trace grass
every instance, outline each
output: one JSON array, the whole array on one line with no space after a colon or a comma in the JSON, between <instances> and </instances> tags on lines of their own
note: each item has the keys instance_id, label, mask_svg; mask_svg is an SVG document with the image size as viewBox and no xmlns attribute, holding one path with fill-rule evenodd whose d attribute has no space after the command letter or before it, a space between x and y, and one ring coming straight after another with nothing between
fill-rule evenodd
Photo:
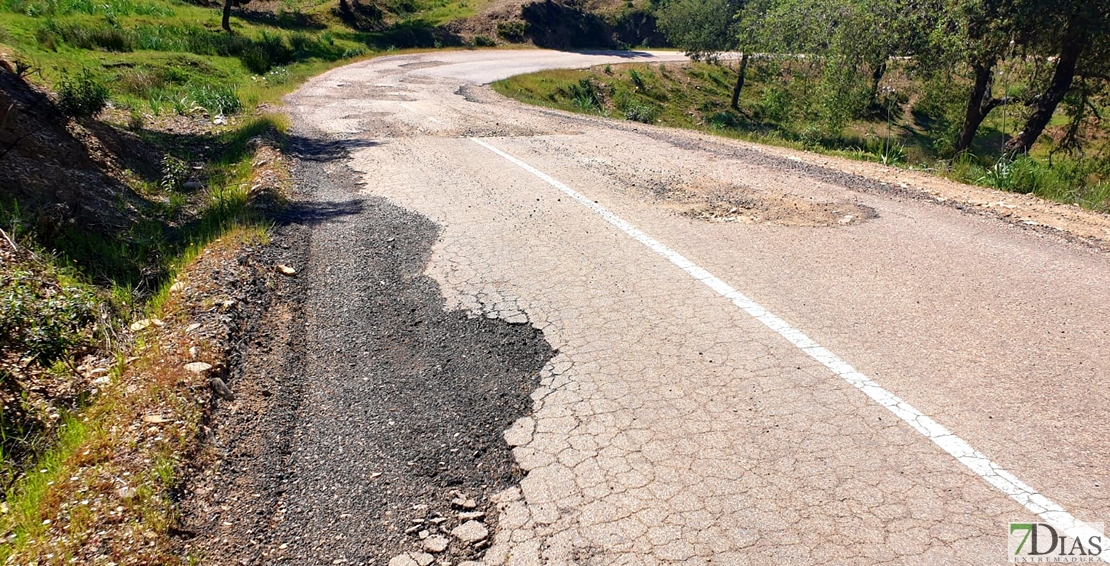
<instances>
[{"instance_id":1,"label":"grass","mask_svg":"<svg viewBox=\"0 0 1110 566\"><path fill-rule=\"evenodd\" d=\"M10 534L0 546L0 559L23 563L38 560L48 563L66 563L71 560L87 560L90 545L107 560L118 561L124 557L137 563L163 563L175 559L168 533L177 518L169 495L178 480L177 470L196 439L203 415L196 403L195 392L203 387L203 378L177 369L171 361L183 344L143 334L132 349L137 357L117 360L110 373L110 384L105 386L94 404L83 410L66 416L64 425L59 428L58 439L5 495L8 512L0 515L0 529ZM235 226L221 233L217 254L229 252L246 243L259 244L267 240L264 226ZM168 321L188 317L187 306L164 292L152 311ZM192 257L177 273L182 277L193 268L202 249L213 250L213 245L197 245L190 250ZM153 414L165 419L155 426L147 418ZM64 537L57 534L59 524L64 530Z\"/></svg>"},{"instance_id":2,"label":"grass","mask_svg":"<svg viewBox=\"0 0 1110 566\"><path fill-rule=\"evenodd\" d=\"M932 171L958 181L1035 195L1054 201L1077 204L1093 210L1110 211L1110 163L1100 156L1108 148L1096 147L1090 156L1053 153L1051 144L1042 141L1030 155L1014 159L1000 154L1003 138L1021 124L1013 115L996 112L986 121L972 152L957 159L945 159L945 144L953 131L951 115L959 100L950 96L959 89L910 81L905 75L890 74L898 89L888 89L869 119L845 119L831 115L823 105L817 76L809 76L799 62L753 61L738 112L728 107L736 71L727 64L650 65L646 64L612 65L583 70L555 70L514 77L493 83L494 90L523 102L565 110L695 130L761 143L819 152L902 167Z\"/></svg>"}]
</instances>

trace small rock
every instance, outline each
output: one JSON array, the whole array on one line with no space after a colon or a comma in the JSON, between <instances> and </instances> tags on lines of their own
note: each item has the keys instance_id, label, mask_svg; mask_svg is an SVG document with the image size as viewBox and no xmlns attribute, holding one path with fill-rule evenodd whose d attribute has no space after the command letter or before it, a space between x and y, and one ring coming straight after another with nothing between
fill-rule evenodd
<instances>
[{"instance_id":1,"label":"small rock","mask_svg":"<svg viewBox=\"0 0 1110 566\"><path fill-rule=\"evenodd\" d=\"M462 521L475 520L479 520L485 517L485 513L480 511L474 511L470 512L460 512L457 517Z\"/></svg>"},{"instance_id":2,"label":"small rock","mask_svg":"<svg viewBox=\"0 0 1110 566\"><path fill-rule=\"evenodd\" d=\"M476 521L472 520L466 522L452 530L451 534L460 540L467 543L475 543L485 539L488 535L488 529L482 524Z\"/></svg>"},{"instance_id":3,"label":"small rock","mask_svg":"<svg viewBox=\"0 0 1110 566\"><path fill-rule=\"evenodd\" d=\"M196 181L188 181L183 183L182 187L187 190L198 190L204 187L202 182Z\"/></svg>"},{"instance_id":4,"label":"small rock","mask_svg":"<svg viewBox=\"0 0 1110 566\"><path fill-rule=\"evenodd\" d=\"M412 558L409 554L403 554L393 558L388 562L388 566L420 566L418 562Z\"/></svg>"},{"instance_id":5,"label":"small rock","mask_svg":"<svg viewBox=\"0 0 1110 566\"><path fill-rule=\"evenodd\" d=\"M433 556L429 554L425 553L410 553L410 555L415 562L420 566L427 566L431 564L435 560Z\"/></svg>"},{"instance_id":6,"label":"small rock","mask_svg":"<svg viewBox=\"0 0 1110 566\"><path fill-rule=\"evenodd\" d=\"M143 418L144 422L155 424L160 424L172 421L170 419L161 415L145 415Z\"/></svg>"},{"instance_id":7,"label":"small rock","mask_svg":"<svg viewBox=\"0 0 1110 566\"><path fill-rule=\"evenodd\" d=\"M191 363L185 364L184 369L193 373L202 374L214 367L210 364L205 362L189 362Z\"/></svg>"},{"instance_id":8,"label":"small rock","mask_svg":"<svg viewBox=\"0 0 1110 566\"><path fill-rule=\"evenodd\" d=\"M181 281L174 282L169 288L170 292L177 292L185 288L185 284Z\"/></svg>"},{"instance_id":9,"label":"small rock","mask_svg":"<svg viewBox=\"0 0 1110 566\"><path fill-rule=\"evenodd\" d=\"M106 368L93 368L89 373L90 377L96 376L104 374L107 374L109 370Z\"/></svg>"},{"instance_id":10,"label":"small rock","mask_svg":"<svg viewBox=\"0 0 1110 566\"><path fill-rule=\"evenodd\" d=\"M418 534L418 538L422 540L426 539L429 537L430 533L429 531L425 529L426 530L420 530Z\"/></svg>"},{"instance_id":11,"label":"small rock","mask_svg":"<svg viewBox=\"0 0 1110 566\"><path fill-rule=\"evenodd\" d=\"M218 377L213 377L208 380L211 387L216 393L220 397L226 400L231 401L235 400L235 396L222 379Z\"/></svg>"},{"instance_id":12,"label":"small rock","mask_svg":"<svg viewBox=\"0 0 1110 566\"><path fill-rule=\"evenodd\" d=\"M131 487L122 487L117 490L117 493L121 499L131 499L137 495L137 490Z\"/></svg>"},{"instance_id":13,"label":"small rock","mask_svg":"<svg viewBox=\"0 0 1110 566\"><path fill-rule=\"evenodd\" d=\"M201 323L193 323L188 326L185 330L186 334L187 333L191 332L201 327Z\"/></svg>"},{"instance_id":14,"label":"small rock","mask_svg":"<svg viewBox=\"0 0 1110 566\"><path fill-rule=\"evenodd\" d=\"M129 328L133 332L137 332L145 329L152 325L152 321L149 319L141 319L132 323Z\"/></svg>"},{"instance_id":15,"label":"small rock","mask_svg":"<svg viewBox=\"0 0 1110 566\"><path fill-rule=\"evenodd\" d=\"M435 535L424 540L423 547L425 550L431 553L440 553L447 549L449 542L447 538L441 535Z\"/></svg>"},{"instance_id":16,"label":"small rock","mask_svg":"<svg viewBox=\"0 0 1110 566\"><path fill-rule=\"evenodd\" d=\"M278 264L276 267L277 271L287 276L293 276L297 273L294 268L284 264Z\"/></svg>"},{"instance_id":17,"label":"small rock","mask_svg":"<svg viewBox=\"0 0 1110 566\"><path fill-rule=\"evenodd\" d=\"M448 519L444 517L436 517L431 519L430 518L430 522L436 525L442 524L443 523L447 521Z\"/></svg>"},{"instance_id":18,"label":"small rock","mask_svg":"<svg viewBox=\"0 0 1110 566\"><path fill-rule=\"evenodd\" d=\"M477 505L475 501L462 495L459 495L452 500L451 503L454 506L465 509L473 509L477 507Z\"/></svg>"}]
</instances>

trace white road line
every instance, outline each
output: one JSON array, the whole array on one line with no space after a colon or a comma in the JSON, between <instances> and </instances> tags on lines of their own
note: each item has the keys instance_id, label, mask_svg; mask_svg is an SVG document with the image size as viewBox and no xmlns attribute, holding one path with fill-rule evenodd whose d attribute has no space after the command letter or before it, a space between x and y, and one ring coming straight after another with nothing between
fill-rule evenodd
<instances>
[{"instance_id":1,"label":"white road line","mask_svg":"<svg viewBox=\"0 0 1110 566\"><path fill-rule=\"evenodd\" d=\"M469 139L527 171L572 198L725 298L794 345L816 361L887 409L952 456L971 471L1027 509L1066 534L1084 541L1101 533L1073 516L1060 506L996 464L961 438L869 378L798 330L707 271L571 188L521 160L477 138ZM1110 551L1099 556L1105 562L1110 562Z\"/></svg>"}]
</instances>

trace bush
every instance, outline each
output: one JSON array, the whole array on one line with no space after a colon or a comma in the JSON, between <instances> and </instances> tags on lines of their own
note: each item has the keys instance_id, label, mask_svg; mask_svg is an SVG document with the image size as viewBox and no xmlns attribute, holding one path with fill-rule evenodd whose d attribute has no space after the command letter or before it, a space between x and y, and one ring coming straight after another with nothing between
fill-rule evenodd
<instances>
[{"instance_id":1,"label":"bush","mask_svg":"<svg viewBox=\"0 0 1110 566\"><path fill-rule=\"evenodd\" d=\"M518 43L524 41L527 28L527 24L522 21L512 21L508 22L498 22L496 27L497 35L509 42Z\"/></svg>"},{"instance_id":2,"label":"bush","mask_svg":"<svg viewBox=\"0 0 1110 566\"><path fill-rule=\"evenodd\" d=\"M272 64L268 53L261 46L255 45L251 45L243 50L239 56L240 60L247 69L253 73L261 75L264 74L272 68Z\"/></svg>"},{"instance_id":3,"label":"bush","mask_svg":"<svg viewBox=\"0 0 1110 566\"><path fill-rule=\"evenodd\" d=\"M95 296L81 287L61 285L31 271L17 268L0 274L0 344L6 350L28 355L45 367L66 356L69 351L91 340L87 329L96 319L95 315L97 303Z\"/></svg>"},{"instance_id":4,"label":"bush","mask_svg":"<svg viewBox=\"0 0 1110 566\"><path fill-rule=\"evenodd\" d=\"M626 119L643 123L654 123L659 113L657 107L650 105L637 103L633 103L624 108L624 114Z\"/></svg>"},{"instance_id":5,"label":"bush","mask_svg":"<svg viewBox=\"0 0 1110 566\"><path fill-rule=\"evenodd\" d=\"M495 41L487 36L483 35L476 35L473 41L475 46L482 47L492 47L496 45Z\"/></svg>"},{"instance_id":6,"label":"bush","mask_svg":"<svg viewBox=\"0 0 1110 566\"><path fill-rule=\"evenodd\" d=\"M85 68L77 77L64 77L58 88L59 104L62 111L67 115L73 117L84 117L96 115L106 107L110 94L110 90Z\"/></svg>"}]
</instances>

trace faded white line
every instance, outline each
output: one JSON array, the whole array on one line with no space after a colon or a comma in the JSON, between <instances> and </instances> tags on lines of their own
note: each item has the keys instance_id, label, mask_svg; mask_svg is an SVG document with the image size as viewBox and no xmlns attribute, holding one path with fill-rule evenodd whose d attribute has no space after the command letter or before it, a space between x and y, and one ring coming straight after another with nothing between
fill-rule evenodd
<instances>
[{"instance_id":1,"label":"faded white line","mask_svg":"<svg viewBox=\"0 0 1110 566\"><path fill-rule=\"evenodd\" d=\"M573 189L521 160L477 138L469 139L527 171L572 198L725 298L794 345L816 361L887 409L952 456L971 471L1027 509L1066 534L1086 541L1091 536L1102 535L1096 529L1077 519L1060 506L996 464L961 438L872 380L804 334L704 269ZM1105 562L1110 562L1110 552L1099 556Z\"/></svg>"}]
</instances>

